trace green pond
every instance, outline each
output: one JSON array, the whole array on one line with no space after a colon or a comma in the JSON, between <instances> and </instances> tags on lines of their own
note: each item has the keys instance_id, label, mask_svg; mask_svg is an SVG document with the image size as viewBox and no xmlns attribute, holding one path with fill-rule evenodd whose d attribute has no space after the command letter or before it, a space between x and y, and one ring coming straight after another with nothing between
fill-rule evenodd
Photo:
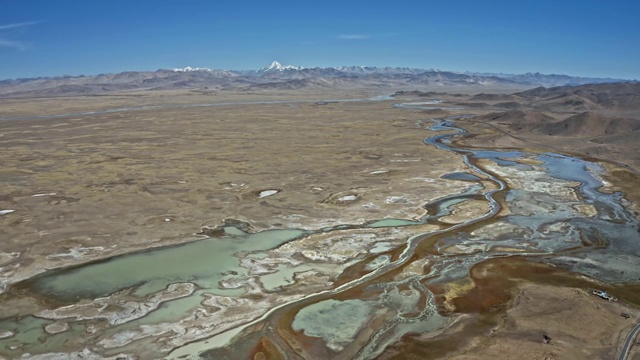
<instances>
[{"instance_id":1,"label":"green pond","mask_svg":"<svg viewBox=\"0 0 640 360\"><path fill-rule=\"evenodd\" d=\"M212 293L222 295L237 295L244 291L236 289L219 289L218 282L232 275L239 276L246 275L247 269L240 266L239 258L233 255L237 253L269 250L306 234L303 230L276 230L247 235L236 229L230 229L229 233L239 234L235 236L216 238L210 238L172 247L166 247L117 257L87 266L53 272L34 280L34 289L41 293L53 295L62 299L92 299L102 296L106 296L121 289L138 286L134 295L143 296L163 290L170 284L181 282L192 282Z\"/></svg>"}]
</instances>

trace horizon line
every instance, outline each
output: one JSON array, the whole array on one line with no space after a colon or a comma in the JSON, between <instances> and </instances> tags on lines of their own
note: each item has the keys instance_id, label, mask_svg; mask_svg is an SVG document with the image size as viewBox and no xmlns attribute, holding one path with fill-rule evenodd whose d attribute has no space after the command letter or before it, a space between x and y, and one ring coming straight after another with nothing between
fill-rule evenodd
<instances>
[{"instance_id":1,"label":"horizon line","mask_svg":"<svg viewBox=\"0 0 640 360\"><path fill-rule=\"evenodd\" d=\"M605 76L581 75L575 75L556 73L544 73L537 71L529 71L520 73L514 72L471 71L471 70L458 71L454 70L444 70L433 68L427 68L407 66L397 66L385 65L381 66L369 65L341 65L339 66L316 66L310 67L298 66L300 70L311 69L336 69L345 67L376 68L380 69L382 68L405 69L441 72L447 72L459 74L467 74L484 76L507 75L526 75L530 74L534 75L553 76L567 76L577 78L607 79L616 80L623 80L637 83L640 79ZM268 69L268 65L258 68L232 69L214 68L194 66L187 66L180 68L181 67L160 68L153 70L128 70L108 72L102 72L95 74L74 74L47 75L28 77L21 77L0 79L0 81L40 79L53 78L62 78L91 77L105 75L111 75L129 72L138 72L179 71L183 69L194 69L186 71L201 71L210 72L217 71L244 72L257 71Z\"/></svg>"}]
</instances>

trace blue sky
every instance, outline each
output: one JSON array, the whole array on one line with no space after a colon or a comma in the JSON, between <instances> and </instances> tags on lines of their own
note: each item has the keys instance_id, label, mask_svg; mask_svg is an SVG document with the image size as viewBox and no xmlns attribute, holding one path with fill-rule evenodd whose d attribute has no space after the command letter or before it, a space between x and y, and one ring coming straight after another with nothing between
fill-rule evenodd
<instances>
[{"instance_id":1,"label":"blue sky","mask_svg":"<svg viewBox=\"0 0 640 360\"><path fill-rule=\"evenodd\" d=\"M448 1L333 1L238 1L234 0L188 1L134 1L0 0L0 79L43 76L93 74L190 66L223 69L246 69L264 67L274 60L287 64L310 67L347 65L404 66L459 71L500 72L514 73L535 72L640 79L640 1L544 0L528 1L466 0Z\"/></svg>"}]
</instances>

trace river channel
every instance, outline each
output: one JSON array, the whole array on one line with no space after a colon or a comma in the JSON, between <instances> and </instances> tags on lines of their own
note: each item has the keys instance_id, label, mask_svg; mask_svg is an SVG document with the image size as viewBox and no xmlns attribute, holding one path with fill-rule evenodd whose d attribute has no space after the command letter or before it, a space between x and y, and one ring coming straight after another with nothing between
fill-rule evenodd
<instances>
[{"instance_id":1,"label":"river channel","mask_svg":"<svg viewBox=\"0 0 640 360\"><path fill-rule=\"evenodd\" d=\"M26 291L47 300L48 308L18 317L0 320L0 356L15 358L27 353L34 357L49 358L56 353L128 358L143 352L145 358L198 358L200 353L212 358L230 357L247 358L254 351L283 354L290 357L372 359L408 333L439 333L456 319L446 311L450 305L435 291L468 279L472 267L490 259L517 257L548 264L610 284L635 283L640 277L640 224L625 205L624 194L601 192L605 170L599 164L575 157L554 153L532 153L510 149L492 150L464 147L460 141L468 133L458 123L472 115L424 120L419 126L436 134L424 140L424 144L459 155L467 170L446 175L442 178L469 184L463 193L450 194L425 204L426 215L418 219L383 219L365 224L341 224L320 230L285 229L251 233L247 224L230 221L205 239L121 256L70 268L52 270L12 286L5 296ZM424 103L398 104L397 108L420 109ZM466 218L453 222L456 214L467 214Z\"/></svg>"}]
</instances>

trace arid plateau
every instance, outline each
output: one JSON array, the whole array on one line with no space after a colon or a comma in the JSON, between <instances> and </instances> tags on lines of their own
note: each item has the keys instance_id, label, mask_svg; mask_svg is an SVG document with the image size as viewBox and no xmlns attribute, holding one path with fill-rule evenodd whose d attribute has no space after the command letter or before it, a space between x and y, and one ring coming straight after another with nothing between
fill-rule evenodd
<instances>
[{"instance_id":1,"label":"arid plateau","mask_svg":"<svg viewBox=\"0 0 640 360\"><path fill-rule=\"evenodd\" d=\"M626 344L640 316L640 84L628 82L538 87L492 78L455 79L428 85L394 75L395 82L383 87L374 76L357 80L310 78L247 84L236 75L234 85L109 89L93 84L55 86L37 93L27 84L10 85L19 90L0 94L0 359L577 359L640 358L635 339Z\"/></svg>"}]
</instances>

